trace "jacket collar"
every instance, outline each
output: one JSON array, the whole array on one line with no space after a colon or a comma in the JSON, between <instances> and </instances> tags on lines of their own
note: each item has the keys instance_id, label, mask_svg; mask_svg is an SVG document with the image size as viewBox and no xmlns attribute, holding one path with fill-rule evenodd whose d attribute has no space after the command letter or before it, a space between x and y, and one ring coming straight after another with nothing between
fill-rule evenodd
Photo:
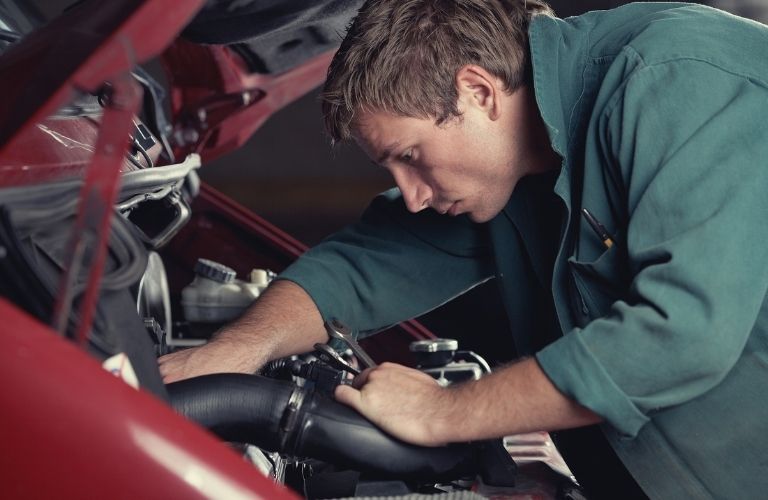
<instances>
[{"instance_id":1,"label":"jacket collar","mask_svg":"<svg viewBox=\"0 0 768 500\"><path fill-rule=\"evenodd\" d=\"M588 37L589 30L580 25L579 18L572 18L567 21L557 18L541 15L533 18L529 28L529 43L534 89L537 105L547 130L552 147L563 159L560 175L555 184L554 190L563 200L570 212L570 169L569 140L572 115L584 88L582 76L586 61Z\"/></svg>"}]
</instances>

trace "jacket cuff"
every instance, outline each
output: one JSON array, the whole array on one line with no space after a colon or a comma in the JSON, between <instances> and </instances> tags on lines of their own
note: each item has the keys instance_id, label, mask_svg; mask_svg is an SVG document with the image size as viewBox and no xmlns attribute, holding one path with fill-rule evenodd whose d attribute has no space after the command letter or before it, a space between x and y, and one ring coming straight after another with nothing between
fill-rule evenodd
<instances>
[{"instance_id":1,"label":"jacket cuff","mask_svg":"<svg viewBox=\"0 0 768 500\"><path fill-rule=\"evenodd\" d=\"M638 409L628 396L614 382L598 360L580 338L580 328L575 330L547 346L535 355L540 366L547 376L561 392L601 416L620 433L625 437L633 438L650 419Z\"/></svg>"}]
</instances>

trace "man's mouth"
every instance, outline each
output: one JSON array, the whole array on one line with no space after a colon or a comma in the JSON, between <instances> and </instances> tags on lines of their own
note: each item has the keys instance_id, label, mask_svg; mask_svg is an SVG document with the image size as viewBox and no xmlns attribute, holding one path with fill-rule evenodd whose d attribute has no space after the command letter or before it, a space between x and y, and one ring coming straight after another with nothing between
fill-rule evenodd
<instances>
[{"instance_id":1,"label":"man's mouth","mask_svg":"<svg viewBox=\"0 0 768 500\"><path fill-rule=\"evenodd\" d=\"M454 216L458 214L459 209L458 204L459 202L457 201L444 206L439 208L435 208L436 211L442 215L449 215Z\"/></svg>"}]
</instances>

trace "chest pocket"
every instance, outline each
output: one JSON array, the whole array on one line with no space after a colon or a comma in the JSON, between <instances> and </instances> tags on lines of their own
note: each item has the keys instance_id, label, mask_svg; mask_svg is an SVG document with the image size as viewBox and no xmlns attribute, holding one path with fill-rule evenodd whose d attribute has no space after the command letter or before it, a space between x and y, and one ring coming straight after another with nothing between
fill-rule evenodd
<instances>
[{"instance_id":1,"label":"chest pocket","mask_svg":"<svg viewBox=\"0 0 768 500\"><path fill-rule=\"evenodd\" d=\"M607 249L594 260L590 261L581 261L572 256L568 261L573 286L572 297L575 308L579 309L577 317L581 318L580 327L592 320L606 315L613 303L626 298L630 283L630 277L628 269L627 250L618 238L612 247Z\"/></svg>"}]
</instances>

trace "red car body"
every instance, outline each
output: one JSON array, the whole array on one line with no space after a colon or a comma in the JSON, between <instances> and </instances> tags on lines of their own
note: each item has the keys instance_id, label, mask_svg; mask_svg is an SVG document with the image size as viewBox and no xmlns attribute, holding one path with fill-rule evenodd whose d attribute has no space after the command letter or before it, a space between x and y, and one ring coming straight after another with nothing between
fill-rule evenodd
<instances>
[{"instance_id":1,"label":"red car body","mask_svg":"<svg viewBox=\"0 0 768 500\"><path fill-rule=\"evenodd\" d=\"M39 185L66 178L81 178L78 218L71 232L67 271L80 264L89 268L88 286L80 308L77 341L64 339L55 326L73 313L67 294L65 272L53 315L47 325L0 296L0 377L3 382L0 391L0 479L4 498L294 498L296 494L262 476L207 431L175 414L169 407L146 391L133 389L103 369L83 348L90 334L116 194L122 174L135 168L124 159L141 95L129 72L137 65L159 55L168 73L173 125L190 139L173 147L176 158L198 152L206 161L241 145L271 114L321 83L331 54L324 54L295 69L277 76L248 74L237 55L224 46L203 46L177 39L178 34L203 4L202 0L118 0L107 2L84 2L18 42L0 56L0 188ZM216 252L238 256L231 263L239 273L258 266L279 271L305 250L302 244L214 190L203 186L185 228L162 250L173 296L190 280L196 257L215 245ZM407 341L433 337L424 327L410 322L368 344L376 358L401 359ZM97 117L53 116L79 93L96 92L109 84L111 101ZM91 258L84 261L78 249L88 234L98 235L89 242Z\"/></svg>"}]
</instances>

